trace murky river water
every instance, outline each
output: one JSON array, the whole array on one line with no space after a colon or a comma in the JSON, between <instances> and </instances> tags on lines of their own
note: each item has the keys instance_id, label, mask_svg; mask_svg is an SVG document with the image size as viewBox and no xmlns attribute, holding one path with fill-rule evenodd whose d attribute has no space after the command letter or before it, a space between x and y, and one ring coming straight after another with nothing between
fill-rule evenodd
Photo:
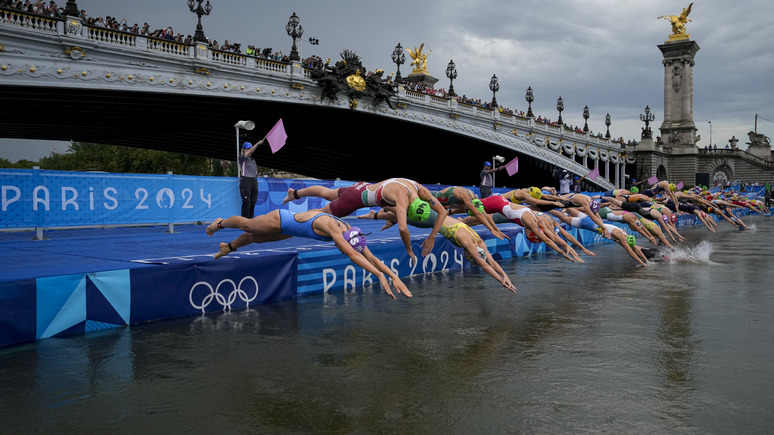
<instances>
[{"instance_id":1,"label":"murky river water","mask_svg":"<svg viewBox=\"0 0 774 435\"><path fill-rule=\"evenodd\" d=\"M374 288L318 296L236 312L166 321L89 335L50 339L0 350L0 432L7 433L465 433L771 433L774 416L774 283L774 218L747 217L754 229L740 233L724 222L714 235L699 227L681 230L688 239L674 258L646 268L636 266L620 247L609 244L590 247L597 255L576 266L552 254L503 262L518 288L517 295L509 293L481 271L445 273L407 279L415 298L393 301Z\"/></svg>"}]
</instances>

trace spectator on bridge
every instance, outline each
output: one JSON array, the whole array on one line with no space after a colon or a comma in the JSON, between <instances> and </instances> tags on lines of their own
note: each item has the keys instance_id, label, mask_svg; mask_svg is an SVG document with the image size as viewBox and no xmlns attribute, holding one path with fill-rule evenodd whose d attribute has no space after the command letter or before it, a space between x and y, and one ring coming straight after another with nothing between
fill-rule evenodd
<instances>
[{"instance_id":1,"label":"spectator on bridge","mask_svg":"<svg viewBox=\"0 0 774 435\"><path fill-rule=\"evenodd\" d=\"M563 170L560 176L559 181L559 195L570 194L570 189L572 182L571 176L567 170Z\"/></svg>"},{"instance_id":2,"label":"spectator on bridge","mask_svg":"<svg viewBox=\"0 0 774 435\"><path fill-rule=\"evenodd\" d=\"M492 168L492 164L488 161L484 163L484 167L480 172L480 188L481 198L486 198L492 195L493 180L492 176L492 172L494 172L503 169L504 166Z\"/></svg>"},{"instance_id":3,"label":"spectator on bridge","mask_svg":"<svg viewBox=\"0 0 774 435\"><path fill-rule=\"evenodd\" d=\"M263 143L263 138L254 145L249 142L245 142L242 147L242 151L238 158L238 163L241 169L241 175L239 181L239 188L242 201L241 216L251 220L254 216L254 208L257 202L258 187L257 180L257 164L252 155L259 145Z\"/></svg>"}]
</instances>

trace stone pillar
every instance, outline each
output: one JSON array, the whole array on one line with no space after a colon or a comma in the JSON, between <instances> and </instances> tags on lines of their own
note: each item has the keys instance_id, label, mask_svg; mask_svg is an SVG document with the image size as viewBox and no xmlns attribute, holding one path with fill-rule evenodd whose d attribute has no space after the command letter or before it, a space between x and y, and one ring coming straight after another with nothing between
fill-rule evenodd
<instances>
[{"instance_id":1,"label":"stone pillar","mask_svg":"<svg viewBox=\"0 0 774 435\"><path fill-rule=\"evenodd\" d=\"M695 126L693 119L693 77L694 57L700 48L695 41L687 40L677 40L675 41L668 41L658 47L663 54L664 76L664 119L660 129L662 140L668 147L677 148L680 153L696 146L697 138L696 134L698 130Z\"/></svg>"}]
</instances>

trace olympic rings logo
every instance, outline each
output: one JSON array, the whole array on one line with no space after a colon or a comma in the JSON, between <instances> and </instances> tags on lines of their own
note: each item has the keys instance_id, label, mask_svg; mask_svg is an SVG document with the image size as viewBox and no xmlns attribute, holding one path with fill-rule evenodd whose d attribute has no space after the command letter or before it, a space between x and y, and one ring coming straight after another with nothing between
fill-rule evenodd
<instances>
[{"instance_id":1,"label":"olympic rings logo","mask_svg":"<svg viewBox=\"0 0 774 435\"><path fill-rule=\"evenodd\" d=\"M251 276L244 276L237 286L233 280L229 279L222 279L214 289L208 282L200 281L194 284L189 293L189 300L193 308L199 309L204 313L206 308L214 301L222 306L224 310L231 310L232 305L238 297L249 306L249 303L256 299L258 295L259 289L256 279ZM197 287L204 286L209 290L209 294L206 294L199 305L194 300L194 294ZM252 281L254 288L254 293L251 298L242 287L246 280ZM221 287L225 284L231 284L231 290L226 297L221 291Z\"/></svg>"}]
</instances>

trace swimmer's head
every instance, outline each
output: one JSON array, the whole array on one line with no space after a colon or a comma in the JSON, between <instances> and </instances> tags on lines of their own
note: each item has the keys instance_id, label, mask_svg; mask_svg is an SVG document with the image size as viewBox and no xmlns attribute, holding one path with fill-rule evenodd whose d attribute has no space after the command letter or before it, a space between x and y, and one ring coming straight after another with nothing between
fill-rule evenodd
<instances>
[{"instance_id":1,"label":"swimmer's head","mask_svg":"<svg viewBox=\"0 0 774 435\"><path fill-rule=\"evenodd\" d=\"M665 214L663 214L662 217L663 222L665 223L669 223L669 216L668 216Z\"/></svg>"},{"instance_id":2,"label":"swimmer's head","mask_svg":"<svg viewBox=\"0 0 774 435\"><path fill-rule=\"evenodd\" d=\"M362 253L362 252L366 246L366 238L359 227L352 227L343 233L344 238L357 252Z\"/></svg>"},{"instance_id":3,"label":"swimmer's head","mask_svg":"<svg viewBox=\"0 0 774 435\"><path fill-rule=\"evenodd\" d=\"M529 195L536 199L540 199L542 195L541 189L540 189L537 187L533 186L529 188Z\"/></svg>"},{"instance_id":4,"label":"swimmer's head","mask_svg":"<svg viewBox=\"0 0 774 435\"><path fill-rule=\"evenodd\" d=\"M410 220L417 222L421 222L426 220L429 216L431 208L429 203L418 198L411 203L408 209L407 213Z\"/></svg>"},{"instance_id":5,"label":"swimmer's head","mask_svg":"<svg viewBox=\"0 0 774 435\"><path fill-rule=\"evenodd\" d=\"M677 215L673 214L672 214L670 218L671 220L671 222L676 223L677 221Z\"/></svg>"},{"instance_id":6,"label":"swimmer's head","mask_svg":"<svg viewBox=\"0 0 774 435\"><path fill-rule=\"evenodd\" d=\"M482 259L486 261L486 253L487 251L482 248L478 246L476 247L478 256ZM466 249L465 253L467 261L468 261L475 264L474 259L473 257L469 255L467 250Z\"/></svg>"},{"instance_id":7,"label":"swimmer's head","mask_svg":"<svg viewBox=\"0 0 774 435\"><path fill-rule=\"evenodd\" d=\"M474 199L471 201L473 205L479 212L483 213L484 211L484 206L481 200L479 199ZM467 214L471 216L475 216L471 210L467 210Z\"/></svg>"},{"instance_id":8,"label":"swimmer's head","mask_svg":"<svg viewBox=\"0 0 774 435\"><path fill-rule=\"evenodd\" d=\"M527 228L524 233L528 240L532 243L542 243L542 241L531 229ZM543 232L542 228L540 228L540 232Z\"/></svg>"},{"instance_id":9,"label":"swimmer's head","mask_svg":"<svg viewBox=\"0 0 774 435\"><path fill-rule=\"evenodd\" d=\"M669 186L670 191L676 191L676 185L674 183L670 183Z\"/></svg>"},{"instance_id":10,"label":"swimmer's head","mask_svg":"<svg viewBox=\"0 0 774 435\"><path fill-rule=\"evenodd\" d=\"M636 237L633 235L628 235L626 240L628 245L633 248L636 244Z\"/></svg>"},{"instance_id":11,"label":"swimmer's head","mask_svg":"<svg viewBox=\"0 0 774 435\"><path fill-rule=\"evenodd\" d=\"M630 192L634 194L639 193L639 188L635 186L634 186L632 187L630 188L632 189L629 189Z\"/></svg>"},{"instance_id":12,"label":"swimmer's head","mask_svg":"<svg viewBox=\"0 0 774 435\"><path fill-rule=\"evenodd\" d=\"M596 214L599 211L600 207L600 200L596 199L595 199L590 202L590 208L592 212Z\"/></svg>"}]
</instances>

